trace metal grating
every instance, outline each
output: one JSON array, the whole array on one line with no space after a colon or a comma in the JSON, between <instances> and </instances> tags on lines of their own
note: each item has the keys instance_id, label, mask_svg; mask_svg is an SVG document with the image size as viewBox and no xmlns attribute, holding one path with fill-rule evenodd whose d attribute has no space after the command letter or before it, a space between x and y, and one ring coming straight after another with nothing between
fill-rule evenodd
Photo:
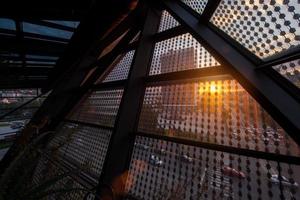
<instances>
[{"instance_id":1,"label":"metal grating","mask_svg":"<svg viewBox=\"0 0 300 200\"><path fill-rule=\"evenodd\" d=\"M43 188L45 188L45 192L49 191L49 194L44 198L49 199L54 199L75 200L80 200L84 199L84 197L90 193L88 188L75 181L71 174L74 176L76 173L71 170L64 169L57 165L56 165L46 157L42 156L39 160L33 175L33 183L34 187L39 189L39 192L43 192ZM46 187L48 186L43 184L47 183L52 186ZM42 184L45 186L39 188ZM68 172L70 175L67 175ZM55 181L55 179L59 179ZM62 177L64 178L57 178Z\"/></svg>"},{"instance_id":2,"label":"metal grating","mask_svg":"<svg viewBox=\"0 0 300 200\"><path fill-rule=\"evenodd\" d=\"M92 127L80 125L72 123L64 123L58 130L55 137L50 141L49 147L53 148L57 148L60 157L78 165L87 165L87 169L90 173L98 178L100 176L108 147L111 135L111 131L103 129Z\"/></svg>"},{"instance_id":3,"label":"metal grating","mask_svg":"<svg viewBox=\"0 0 300 200\"><path fill-rule=\"evenodd\" d=\"M202 14L206 6L207 2L207 0L180 0L188 6L190 7L197 12L197 13Z\"/></svg>"},{"instance_id":4,"label":"metal grating","mask_svg":"<svg viewBox=\"0 0 300 200\"><path fill-rule=\"evenodd\" d=\"M70 114L67 118L73 120L84 122L101 125L111 127L113 127L115 122L116 116L118 112L119 107L123 93L123 89L116 89L112 90L93 91L87 98L83 98L82 103L81 101Z\"/></svg>"},{"instance_id":5,"label":"metal grating","mask_svg":"<svg viewBox=\"0 0 300 200\"><path fill-rule=\"evenodd\" d=\"M153 55L152 62L150 70L150 75L153 75L185 70L199 68L210 67L220 65L199 42L195 39L188 33L156 43Z\"/></svg>"},{"instance_id":6,"label":"metal grating","mask_svg":"<svg viewBox=\"0 0 300 200\"><path fill-rule=\"evenodd\" d=\"M287 134L253 98L234 79L226 79L222 80L193 80L186 83L177 83L160 86L151 86L146 88L143 105L140 118L138 130L142 132L165 135L165 136L183 138L190 140L205 142L241 148L282 154L300 156L300 148L295 143Z\"/></svg>"},{"instance_id":7,"label":"metal grating","mask_svg":"<svg viewBox=\"0 0 300 200\"><path fill-rule=\"evenodd\" d=\"M180 25L177 20L174 19L168 12L164 10L161 15L161 18L159 27L158 32L161 32L175 27Z\"/></svg>"},{"instance_id":8,"label":"metal grating","mask_svg":"<svg viewBox=\"0 0 300 200\"><path fill-rule=\"evenodd\" d=\"M296 60L284 63L279 65L273 66L273 70L274 69L278 72L284 77L287 79L299 88L300 88L300 59L298 59Z\"/></svg>"},{"instance_id":9,"label":"metal grating","mask_svg":"<svg viewBox=\"0 0 300 200\"><path fill-rule=\"evenodd\" d=\"M299 166L242 156L190 146L154 139L137 136L129 170L129 174L126 185L126 190L129 196L133 199L141 199L146 200L159 199L163 200L170 199L246 199L298 199L300 195L299 191L296 186L299 182ZM286 182L281 181L277 182L275 176L279 174L286 178ZM283 184L282 194L280 188Z\"/></svg>"},{"instance_id":10,"label":"metal grating","mask_svg":"<svg viewBox=\"0 0 300 200\"><path fill-rule=\"evenodd\" d=\"M295 47L298 47L300 43L300 1L291 1L287 0L279 1L272 0L264 1L253 0L249 1L241 0L242 1L222 0L219 6L216 10L210 21L219 28L241 44L257 56L261 58L265 58Z\"/></svg>"},{"instance_id":11,"label":"metal grating","mask_svg":"<svg viewBox=\"0 0 300 200\"><path fill-rule=\"evenodd\" d=\"M114 66L112 70L106 77L103 81L104 82L109 82L114 81L127 79L133 58L135 51L136 50L132 50L125 54L119 62Z\"/></svg>"}]
</instances>

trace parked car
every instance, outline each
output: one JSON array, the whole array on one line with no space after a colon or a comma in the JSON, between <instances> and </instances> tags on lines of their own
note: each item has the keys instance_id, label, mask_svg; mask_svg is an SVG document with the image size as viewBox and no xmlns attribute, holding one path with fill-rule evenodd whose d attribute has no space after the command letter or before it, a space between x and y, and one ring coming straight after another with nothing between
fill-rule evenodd
<instances>
[{"instance_id":1,"label":"parked car","mask_svg":"<svg viewBox=\"0 0 300 200\"><path fill-rule=\"evenodd\" d=\"M232 138L237 139L238 139L239 135L236 129L233 129L232 132Z\"/></svg>"},{"instance_id":2,"label":"parked car","mask_svg":"<svg viewBox=\"0 0 300 200\"><path fill-rule=\"evenodd\" d=\"M292 182L285 177L284 176L280 176L276 174L273 174L270 179L271 179L271 182L275 184L278 184L279 186L281 180L282 185L284 186L298 188L298 183L296 182Z\"/></svg>"},{"instance_id":3,"label":"parked car","mask_svg":"<svg viewBox=\"0 0 300 200\"><path fill-rule=\"evenodd\" d=\"M261 138L264 143L267 143L271 140L269 138L264 136L263 134L261 137Z\"/></svg>"},{"instance_id":4,"label":"parked car","mask_svg":"<svg viewBox=\"0 0 300 200\"><path fill-rule=\"evenodd\" d=\"M181 154L181 160L188 163L192 163L193 162L193 158L191 157L187 154Z\"/></svg>"},{"instance_id":5,"label":"parked car","mask_svg":"<svg viewBox=\"0 0 300 200\"><path fill-rule=\"evenodd\" d=\"M12 122L10 126L12 129L19 129L24 127L24 123L22 122Z\"/></svg>"},{"instance_id":6,"label":"parked car","mask_svg":"<svg viewBox=\"0 0 300 200\"><path fill-rule=\"evenodd\" d=\"M135 146L138 148L142 148L140 149L146 150L150 149L150 147L144 144L136 143L135 142Z\"/></svg>"},{"instance_id":7,"label":"parked car","mask_svg":"<svg viewBox=\"0 0 300 200\"><path fill-rule=\"evenodd\" d=\"M150 157L149 162L151 165L159 167L163 165L163 162L159 157L152 154Z\"/></svg>"},{"instance_id":8,"label":"parked car","mask_svg":"<svg viewBox=\"0 0 300 200\"><path fill-rule=\"evenodd\" d=\"M244 178L242 179L246 178L246 175L241 171L239 171L235 169L228 166L223 166L222 170L223 174L229 176L233 177Z\"/></svg>"},{"instance_id":9,"label":"parked car","mask_svg":"<svg viewBox=\"0 0 300 200\"><path fill-rule=\"evenodd\" d=\"M166 154L166 149L162 148L157 148L159 149L154 149L154 152L160 154Z\"/></svg>"}]
</instances>

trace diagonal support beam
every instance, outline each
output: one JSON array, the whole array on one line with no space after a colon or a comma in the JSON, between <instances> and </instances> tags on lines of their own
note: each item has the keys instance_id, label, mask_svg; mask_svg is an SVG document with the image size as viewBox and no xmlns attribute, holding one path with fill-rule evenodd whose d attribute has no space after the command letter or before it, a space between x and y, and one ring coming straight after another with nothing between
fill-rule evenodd
<instances>
[{"instance_id":1,"label":"diagonal support beam","mask_svg":"<svg viewBox=\"0 0 300 200\"><path fill-rule=\"evenodd\" d=\"M126 183L122 181L116 187L114 179L118 179L124 175L124 173L128 168L130 157L134 144L134 138L131 133L135 131L137 120L145 89L144 78L148 76L148 65L149 65L154 47L154 41L151 36L156 33L159 23L161 13L146 7L145 8L147 15L142 33L142 36L139 42L139 45L136 51L131 69L124 92L120 106L119 111L114 130L108 150L100 179L100 184L109 185L113 188L118 187L114 192L116 199L120 199L120 195L122 195ZM98 192L103 195L101 191L103 188L99 187Z\"/></svg>"},{"instance_id":2,"label":"diagonal support beam","mask_svg":"<svg viewBox=\"0 0 300 200\"><path fill-rule=\"evenodd\" d=\"M300 143L300 125L299 121L300 117L300 105L298 101L288 94L289 93L280 86L264 72L260 70L256 70L256 65L248 59L239 51L220 35L210 28L208 24L200 21L196 17L180 6L177 0L164 0L162 2L165 7L181 25L185 26L188 30L223 66L226 66L230 69L231 73L252 96L253 96L290 135L299 145Z\"/></svg>"},{"instance_id":3,"label":"diagonal support beam","mask_svg":"<svg viewBox=\"0 0 300 200\"><path fill-rule=\"evenodd\" d=\"M203 12L201 16L202 19L205 20L209 21L209 20L212 16L218 6L221 1L222 0L208 0L208 1Z\"/></svg>"}]
</instances>

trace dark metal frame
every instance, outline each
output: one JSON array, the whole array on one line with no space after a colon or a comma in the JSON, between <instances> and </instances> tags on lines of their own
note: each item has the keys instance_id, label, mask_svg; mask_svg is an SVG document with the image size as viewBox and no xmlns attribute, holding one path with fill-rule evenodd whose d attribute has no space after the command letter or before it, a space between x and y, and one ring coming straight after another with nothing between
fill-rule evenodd
<instances>
[{"instance_id":1,"label":"dark metal frame","mask_svg":"<svg viewBox=\"0 0 300 200\"><path fill-rule=\"evenodd\" d=\"M142 104L145 87L144 78L148 76L149 67L155 42L151 38L156 33L160 19L160 12L150 7L148 3L143 5L143 11L147 13L146 19L144 25L139 44L134 56L133 61L129 74L127 83L125 86L124 92L120 106L114 129L109 146L107 154L99 182L100 185L112 185L115 179L122 176L124 172L128 169L132 150L134 145L134 135L131 133L136 131L139 112ZM123 181L120 185L123 191L126 184ZM98 193L101 197L101 189L99 186L97 195ZM120 196L116 197L120 199Z\"/></svg>"},{"instance_id":2,"label":"dark metal frame","mask_svg":"<svg viewBox=\"0 0 300 200\"><path fill-rule=\"evenodd\" d=\"M235 154L247 157L251 157L255 158L268 160L273 161L277 161L291 164L300 165L300 158L295 156L291 156L273 153L260 151L253 150L241 148L222 145L213 143L205 142L198 141L166 136L157 134L149 133L138 132L137 135L144 137L147 137L162 140L193 146L207 149L225 152L233 154Z\"/></svg>"},{"instance_id":3,"label":"dark metal frame","mask_svg":"<svg viewBox=\"0 0 300 200\"><path fill-rule=\"evenodd\" d=\"M229 37L223 34L222 36L205 23L204 23L179 5L178 1L174 0L164 0L163 3L165 7L174 17L180 23L185 26L194 37L223 65L228 67L231 71L231 73L241 84L272 116L290 135L299 145L300 143L300 126L299 122L300 116L300 108L299 104L295 98L289 95L289 93L280 86L265 73L256 69L258 63L254 63L249 59L252 55L245 57L243 53L236 48L224 38Z\"/></svg>"},{"instance_id":4,"label":"dark metal frame","mask_svg":"<svg viewBox=\"0 0 300 200\"><path fill-rule=\"evenodd\" d=\"M127 22L118 26L108 39L96 44L91 52L96 55L128 29L132 28L112 51L101 58L89 63L84 69L96 69L81 87L66 87L71 94L69 105L59 110L56 115L57 119L49 126L53 130L61 121L112 130L113 132L97 188L97 196L101 196L103 186L112 186L113 181L128 170L136 136L148 137L230 153L251 157L293 164L300 165L300 158L298 157L246 149L184 139L146 133L137 132L138 120L143 100L144 93L147 86L157 84L161 85L205 77L223 76L227 78L235 78L271 115L292 137L300 145L300 126L299 122L300 116L299 96L294 94L297 90L275 71L270 68L271 66L292 60L300 57L299 51L291 51L286 54L275 57L270 60L261 60L213 25L208 21L221 0L209 0L207 6L202 15L197 14L190 8L177 0L163 0L159 3L148 0L141 2L140 14L134 13L131 18L126 18ZM190 33L222 64L219 66L148 76L150 65L155 43L183 34L188 32ZM66 120L65 116L88 91L103 89L115 89L124 87L124 91L114 127L110 127L72 120ZM111 64L119 55L132 49L136 49L130 72L127 80L114 81L106 83L94 84L96 80L108 70ZM181 25L159 33L156 32L159 25L161 9L167 9ZM139 30L139 26L133 26L134 17L146 18L140 41L129 44L131 40ZM48 109L41 110L40 114L51 113ZM122 190L126 183L121 183ZM58 93L65 90L57 89ZM147 16L142 15L143 11Z\"/></svg>"}]
</instances>

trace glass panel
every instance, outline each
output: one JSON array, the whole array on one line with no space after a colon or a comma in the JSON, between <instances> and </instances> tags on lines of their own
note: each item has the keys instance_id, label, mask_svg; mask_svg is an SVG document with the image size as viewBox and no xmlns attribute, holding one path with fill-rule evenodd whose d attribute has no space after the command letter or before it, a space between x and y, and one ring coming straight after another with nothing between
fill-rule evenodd
<instances>
[{"instance_id":1,"label":"glass panel","mask_svg":"<svg viewBox=\"0 0 300 200\"><path fill-rule=\"evenodd\" d=\"M136 140L130 165L126 186L126 191L131 199L140 199L147 200L158 199L162 200L177 199L181 200L186 199L271 199L296 199L300 198L300 193L298 187L300 180L297 173L300 169L299 166L248 157L184 145L161 140L146 138L138 136ZM280 182L284 185L282 195L280 191ZM282 177L282 181L277 178L280 173ZM279 173L278 169L282 169Z\"/></svg>"},{"instance_id":2,"label":"glass panel","mask_svg":"<svg viewBox=\"0 0 300 200\"><path fill-rule=\"evenodd\" d=\"M300 88L300 59L299 59L297 60L296 60L284 63L279 65L273 66L273 70L274 69L291 82L299 88Z\"/></svg>"},{"instance_id":3,"label":"glass panel","mask_svg":"<svg viewBox=\"0 0 300 200\"><path fill-rule=\"evenodd\" d=\"M69 115L68 119L84 122L102 125L104 126L113 127L115 122L116 116L118 112L119 106L123 93L123 89L118 89L114 90L93 91L87 98L83 98L82 102L79 103Z\"/></svg>"},{"instance_id":4,"label":"glass panel","mask_svg":"<svg viewBox=\"0 0 300 200\"><path fill-rule=\"evenodd\" d=\"M161 32L175 27L180 25L167 11L163 11L161 16L159 28L158 32Z\"/></svg>"},{"instance_id":5,"label":"glass panel","mask_svg":"<svg viewBox=\"0 0 300 200\"><path fill-rule=\"evenodd\" d=\"M98 179L101 173L102 168L108 147L111 135L111 131L109 130L102 129L70 123L65 123L57 129L56 135L49 144L49 148L56 149L60 156L64 159L81 166L88 165L87 170L93 178Z\"/></svg>"},{"instance_id":6,"label":"glass panel","mask_svg":"<svg viewBox=\"0 0 300 200\"><path fill-rule=\"evenodd\" d=\"M57 63L55 62L49 62L35 61L26 61L26 64L40 64L41 66L45 64L48 65L54 65Z\"/></svg>"},{"instance_id":7,"label":"glass panel","mask_svg":"<svg viewBox=\"0 0 300 200\"><path fill-rule=\"evenodd\" d=\"M133 57L135 52L136 51L132 50L122 56L116 65L112 67L112 69L102 82L109 82L114 81L127 79L128 75L133 59Z\"/></svg>"},{"instance_id":8,"label":"glass panel","mask_svg":"<svg viewBox=\"0 0 300 200\"><path fill-rule=\"evenodd\" d=\"M16 30L16 24L14 20L5 18L0 18L0 28L11 30Z\"/></svg>"},{"instance_id":9,"label":"glass panel","mask_svg":"<svg viewBox=\"0 0 300 200\"><path fill-rule=\"evenodd\" d=\"M12 30L16 30L16 25L14 21L15 20L4 18L0 18L0 28L5 29Z\"/></svg>"},{"instance_id":10,"label":"glass panel","mask_svg":"<svg viewBox=\"0 0 300 200\"><path fill-rule=\"evenodd\" d=\"M19 57L20 55L21 54L11 53L2 53L1 51L0 56L9 57Z\"/></svg>"},{"instance_id":11,"label":"glass panel","mask_svg":"<svg viewBox=\"0 0 300 200\"><path fill-rule=\"evenodd\" d=\"M46 21L62 25L74 28L77 28L80 22L76 21L65 21L51 20L43 20Z\"/></svg>"},{"instance_id":12,"label":"glass panel","mask_svg":"<svg viewBox=\"0 0 300 200\"><path fill-rule=\"evenodd\" d=\"M156 43L152 60L150 71L150 75L160 74L191 69L208 67L220 65L209 53L209 52L204 49L201 44L188 33L160 42Z\"/></svg>"},{"instance_id":13,"label":"glass panel","mask_svg":"<svg viewBox=\"0 0 300 200\"><path fill-rule=\"evenodd\" d=\"M207 0L180 0L184 3L200 14L202 14L202 13L204 10L206 6L207 2Z\"/></svg>"},{"instance_id":14,"label":"glass panel","mask_svg":"<svg viewBox=\"0 0 300 200\"><path fill-rule=\"evenodd\" d=\"M222 0L219 6L216 10L210 21L219 28L241 44L257 56L261 58L266 58L270 56L284 51L300 45L300 25L299 21L300 5L299 1L274 0L264 1L253 0L249 1L242 0L240 1Z\"/></svg>"},{"instance_id":15,"label":"glass panel","mask_svg":"<svg viewBox=\"0 0 300 200\"><path fill-rule=\"evenodd\" d=\"M49 36L55 37L59 38L70 39L73 34L73 32L66 31L58 29L52 28L46 26L42 26L34 24L23 22L23 31L25 32L32 33Z\"/></svg>"},{"instance_id":16,"label":"glass panel","mask_svg":"<svg viewBox=\"0 0 300 200\"><path fill-rule=\"evenodd\" d=\"M160 86L155 86L147 87L142 108L138 130L142 132L164 135L171 137L175 137L204 142L213 143L241 148L256 150L288 155L300 156L300 148L289 138L287 134L271 117L242 87L238 82L228 77L223 77L223 80L195 80L183 83L177 83Z\"/></svg>"},{"instance_id":17,"label":"glass panel","mask_svg":"<svg viewBox=\"0 0 300 200\"><path fill-rule=\"evenodd\" d=\"M48 56L34 55L26 55L26 58L39 59L47 59L56 60L60 57L51 56Z\"/></svg>"}]
</instances>

